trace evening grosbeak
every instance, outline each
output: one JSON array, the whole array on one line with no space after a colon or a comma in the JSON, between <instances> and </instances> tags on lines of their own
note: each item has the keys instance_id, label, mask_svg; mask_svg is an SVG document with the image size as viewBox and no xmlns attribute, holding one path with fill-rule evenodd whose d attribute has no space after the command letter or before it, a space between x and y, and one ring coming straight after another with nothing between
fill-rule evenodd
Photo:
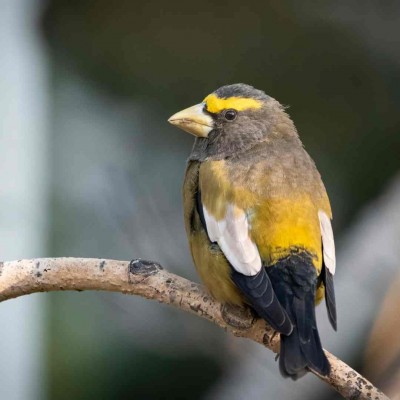
<instances>
[{"instance_id":1,"label":"evening grosbeak","mask_svg":"<svg viewBox=\"0 0 400 400\"><path fill-rule=\"evenodd\" d=\"M237 305L248 305L275 330L280 333L281 340L279 361L281 373L294 379L304 375L308 368L322 375L329 375L330 366L322 348L316 324L315 305L325 296L329 321L336 331L336 311L333 278L335 270L335 251L331 220L331 207L322 181L313 161L303 147L294 124L280 103L263 92L245 84L234 84L219 88L199 104L174 114L168 122L197 137L188 161L183 189L184 217L192 256L200 277L214 298L222 302Z\"/></svg>"}]
</instances>

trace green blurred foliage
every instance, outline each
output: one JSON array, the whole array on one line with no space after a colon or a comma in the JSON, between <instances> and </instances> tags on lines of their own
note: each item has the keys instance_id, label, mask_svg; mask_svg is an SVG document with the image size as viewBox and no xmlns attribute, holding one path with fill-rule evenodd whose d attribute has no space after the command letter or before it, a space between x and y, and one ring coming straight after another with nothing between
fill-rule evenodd
<instances>
[{"instance_id":1,"label":"green blurred foliage","mask_svg":"<svg viewBox=\"0 0 400 400\"><path fill-rule=\"evenodd\" d=\"M95 305L100 299L94 295L87 296L76 294L52 294L52 309L55 311L49 328L52 333L49 348L49 368L51 381L49 393L49 398L62 400L79 399L150 399L159 400L174 399L181 400L189 398L194 399L201 399L208 389L221 375L221 367L213 359L195 351L191 353L174 355L172 347L169 353L163 353L155 348L149 347L144 348L139 345L128 345L113 333L117 328L101 310L110 306L105 303L99 308Z\"/></svg>"}]
</instances>

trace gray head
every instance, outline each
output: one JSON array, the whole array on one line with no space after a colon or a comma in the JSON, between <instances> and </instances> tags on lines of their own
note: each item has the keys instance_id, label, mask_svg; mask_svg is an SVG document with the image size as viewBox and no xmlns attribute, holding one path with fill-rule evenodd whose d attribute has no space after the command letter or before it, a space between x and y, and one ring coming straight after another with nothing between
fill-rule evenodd
<instances>
[{"instance_id":1,"label":"gray head","mask_svg":"<svg viewBox=\"0 0 400 400\"><path fill-rule=\"evenodd\" d=\"M294 125L284 110L283 106L262 91L248 85L240 83L221 87L207 97L199 104L179 112L170 117L169 122L190 133L197 137L192 158L203 159L207 158L220 159L240 153L247 150L262 141L268 141L275 136L298 139Z\"/></svg>"}]
</instances>

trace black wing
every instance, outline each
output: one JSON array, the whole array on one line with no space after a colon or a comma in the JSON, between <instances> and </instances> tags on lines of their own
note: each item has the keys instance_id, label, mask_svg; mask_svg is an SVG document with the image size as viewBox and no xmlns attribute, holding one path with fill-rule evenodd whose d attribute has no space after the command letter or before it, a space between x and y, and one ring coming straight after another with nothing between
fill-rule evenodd
<instances>
[{"instance_id":1,"label":"black wing","mask_svg":"<svg viewBox=\"0 0 400 400\"><path fill-rule=\"evenodd\" d=\"M238 272L232 267L232 272L231 274L232 280L241 291L249 303L261 318L265 319L271 326L275 330L285 335L290 335L293 329L293 325L288 315L280 303L276 295L269 277L264 267L254 276L247 276Z\"/></svg>"},{"instance_id":2,"label":"black wing","mask_svg":"<svg viewBox=\"0 0 400 400\"><path fill-rule=\"evenodd\" d=\"M321 274L323 283L325 287L325 299L328 315L329 320L332 326L335 331L337 330L337 319L336 306L333 276L332 274L323 262Z\"/></svg>"}]
</instances>

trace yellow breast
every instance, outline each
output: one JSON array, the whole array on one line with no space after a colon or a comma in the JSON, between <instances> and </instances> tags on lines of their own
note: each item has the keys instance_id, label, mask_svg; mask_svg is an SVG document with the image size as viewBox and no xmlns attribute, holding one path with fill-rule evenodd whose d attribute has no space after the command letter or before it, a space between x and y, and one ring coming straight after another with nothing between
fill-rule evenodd
<instances>
[{"instance_id":1,"label":"yellow breast","mask_svg":"<svg viewBox=\"0 0 400 400\"><path fill-rule=\"evenodd\" d=\"M259 204L254 207L250 215L251 231L252 238L257 245L261 256L267 266L275 263L281 259L288 256L294 251L304 249L312 256L314 265L319 273L322 265L322 253L321 236L318 215L318 210L310 197L305 195L299 195L286 198L274 198L261 200Z\"/></svg>"}]
</instances>

